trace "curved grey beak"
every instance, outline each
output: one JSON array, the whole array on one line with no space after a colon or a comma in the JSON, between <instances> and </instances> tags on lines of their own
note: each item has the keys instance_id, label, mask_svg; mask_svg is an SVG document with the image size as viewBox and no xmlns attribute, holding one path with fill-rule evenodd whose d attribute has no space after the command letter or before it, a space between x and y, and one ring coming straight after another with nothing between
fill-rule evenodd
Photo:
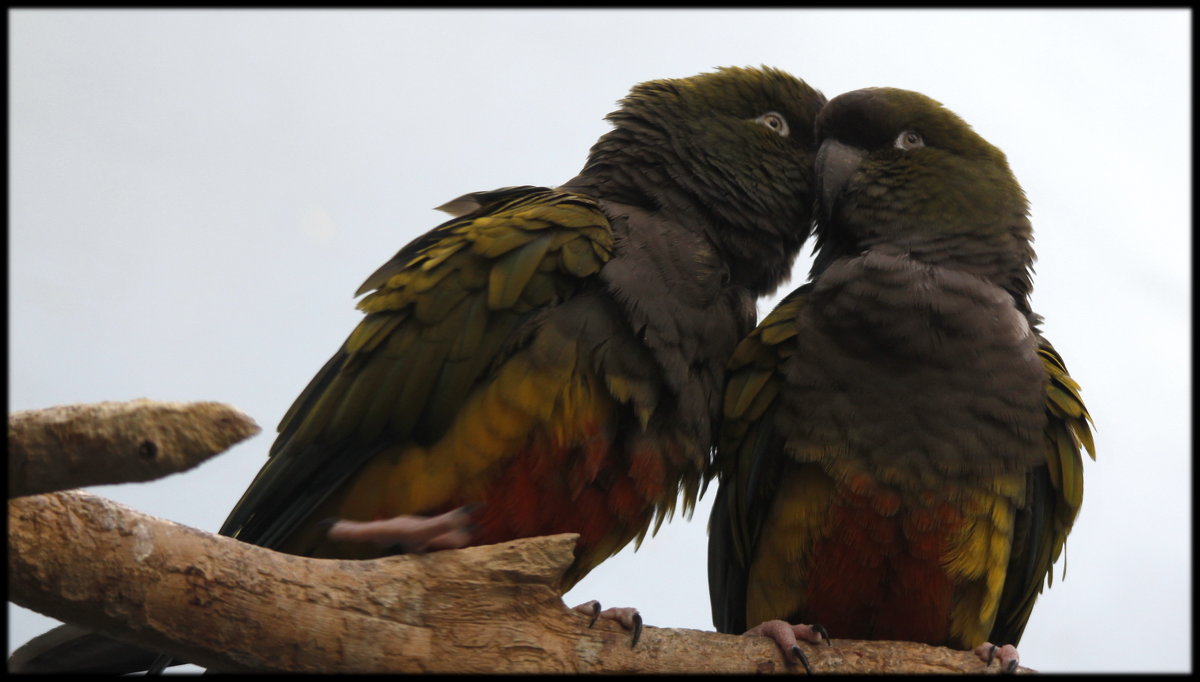
<instances>
[{"instance_id":1,"label":"curved grey beak","mask_svg":"<svg viewBox=\"0 0 1200 682\"><path fill-rule=\"evenodd\" d=\"M827 221L831 219L835 200L842 191L852 175L856 172L866 153L863 149L844 144L834 139L827 139L821 146L816 157L816 169L819 209L823 218Z\"/></svg>"}]
</instances>

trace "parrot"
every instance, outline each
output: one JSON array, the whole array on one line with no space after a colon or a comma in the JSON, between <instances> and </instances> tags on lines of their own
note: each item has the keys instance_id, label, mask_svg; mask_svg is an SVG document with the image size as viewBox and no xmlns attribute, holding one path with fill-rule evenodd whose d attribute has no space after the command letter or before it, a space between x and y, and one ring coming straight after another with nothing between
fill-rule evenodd
<instances>
[{"instance_id":1,"label":"parrot","mask_svg":"<svg viewBox=\"0 0 1200 682\"><path fill-rule=\"evenodd\" d=\"M807 283L787 295L737 347L730 358L716 453L708 476L719 484L709 522L708 569L713 622L719 632L764 635L776 640L788 661L809 665L796 639L816 644L834 637L912 641L973 651L990 664L997 655L1005 671L1015 670L1019 640L1082 505L1084 449L1095 459L1090 416L1060 354L1043 335L1030 301L1034 255L1028 202L1003 153L937 100L897 88L868 88L834 96L817 116L815 254Z\"/></svg>"},{"instance_id":2,"label":"parrot","mask_svg":"<svg viewBox=\"0 0 1200 682\"><path fill-rule=\"evenodd\" d=\"M714 424L720 414L727 359L756 322L756 298L773 293L790 275L793 260L811 232L814 197L815 119L827 99L807 83L781 70L765 67L723 67L691 77L654 80L636 85L607 118L613 127L594 144L580 173L559 187L515 186L467 194L439 207L452 217L408 244L365 280L357 292L364 317L283 416L267 461L219 530L224 535L282 552L314 557L365 559L396 552L487 544L554 533L579 533L574 560L561 581L563 592L632 540L638 543L677 511L690 516L711 457Z\"/></svg>"}]
</instances>

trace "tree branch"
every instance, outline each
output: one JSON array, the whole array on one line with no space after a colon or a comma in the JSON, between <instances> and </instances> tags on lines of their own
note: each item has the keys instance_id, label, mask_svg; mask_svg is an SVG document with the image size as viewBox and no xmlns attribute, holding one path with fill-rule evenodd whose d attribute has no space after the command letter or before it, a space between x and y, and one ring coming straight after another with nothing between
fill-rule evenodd
<instances>
[{"instance_id":1,"label":"tree branch","mask_svg":"<svg viewBox=\"0 0 1200 682\"><path fill-rule=\"evenodd\" d=\"M561 577L572 561L576 535L555 535L480 547L365 561L311 559L283 554L141 514L109 500L77 491L31 494L76 486L150 479L186 469L259 430L238 410L216 403L159 403L142 401L67 406L9 416L10 481L9 500L9 598L13 602L61 620L220 671L355 673L360 672L579 672L730 673L794 671L769 639L682 629L646 628L634 649L628 632L606 619L589 628L588 617L566 608L561 599ZM910 643L837 640L833 646L804 646L816 672L985 672L985 666L971 653ZM38 659L33 642L10 658ZM63 632L34 641L47 646Z\"/></svg>"},{"instance_id":2,"label":"tree branch","mask_svg":"<svg viewBox=\"0 0 1200 682\"><path fill-rule=\"evenodd\" d=\"M541 537L488 546L363 561L312 559L282 554L144 515L101 497L75 491L19 498L9 502L9 594L12 601L45 614L222 671L274 671L338 673L385 672L579 672L732 673L792 671L770 640L683 629L646 628L636 648L630 648L630 634L604 619L589 629L587 616L571 611L561 602L559 580L573 558L574 534ZM834 646L804 646L816 672L985 672L983 664L970 653L917 644L836 640Z\"/></svg>"},{"instance_id":3,"label":"tree branch","mask_svg":"<svg viewBox=\"0 0 1200 682\"><path fill-rule=\"evenodd\" d=\"M215 402L171 403L140 400L64 406L15 413L9 416L8 498L92 485L144 481L187 470L238 442L261 431L252 419L230 406Z\"/></svg>"}]
</instances>

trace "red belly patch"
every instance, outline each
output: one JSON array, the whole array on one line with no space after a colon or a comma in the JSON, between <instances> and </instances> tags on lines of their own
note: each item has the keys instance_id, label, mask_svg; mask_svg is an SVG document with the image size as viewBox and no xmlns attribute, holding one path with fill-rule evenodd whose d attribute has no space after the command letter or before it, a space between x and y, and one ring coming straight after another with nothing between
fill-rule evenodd
<instances>
[{"instance_id":1,"label":"red belly patch","mask_svg":"<svg viewBox=\"0 0 1200 682\"><path fill-rule=\"evenodd\" d=\"M828 514L829 533L813 546L807 584L806 607L798 622L823 624L834 638L904 640L940 645L948 642L951 600L954 587L941 562L949 539L961 524L961 514L945 503L925 507L918 503L902 504L898 495L888 492L867 492L854 484L862 493L844 489Z\"/></svg>"}]
</instances>

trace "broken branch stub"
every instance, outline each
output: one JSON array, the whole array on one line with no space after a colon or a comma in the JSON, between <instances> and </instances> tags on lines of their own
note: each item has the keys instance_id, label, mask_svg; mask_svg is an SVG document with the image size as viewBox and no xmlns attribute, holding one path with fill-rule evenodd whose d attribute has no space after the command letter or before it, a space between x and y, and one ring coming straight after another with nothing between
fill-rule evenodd
<instances>
[{"instance_id":1,"label":"broken branch stub","mask_svg":"<svg viewBox=\"0 0 1200 682\"><path fill-rule=\"evenodd\" d=\"M13 413L9 417L8 498L86 486L151 480L190 469L206 459L259 432L260 428L252 419L231 406L215 402L174 403L139 399L131 401L61 406Z\"/></svg>"}]
</instances>

